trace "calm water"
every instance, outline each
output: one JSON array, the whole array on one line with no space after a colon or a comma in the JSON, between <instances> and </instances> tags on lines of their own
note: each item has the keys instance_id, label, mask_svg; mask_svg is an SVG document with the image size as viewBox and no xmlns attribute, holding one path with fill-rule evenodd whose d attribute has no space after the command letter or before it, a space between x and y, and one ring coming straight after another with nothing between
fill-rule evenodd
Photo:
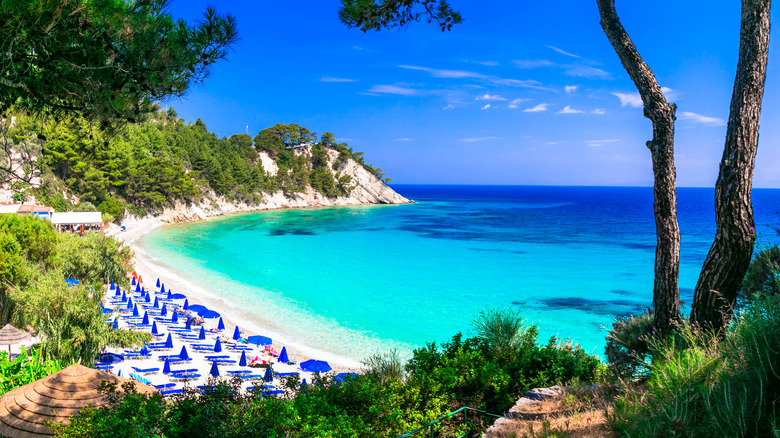
<instances>
[{"instance_id":1,"label":"calm water","mask_svg":"<svg viewBox=\"0 0 780 438\"><path fill-rule=\"evenodd\" d=\"M191 224L164 227L144 237L141 247L171 269L196 281L276 329L312 345L359 360L374 351L396 347L407 353L427 341L445 341L458 331L469 332L474 315L487 307L515 307L540 328L542 342L554 335L573 338L589 351L602 354L606 330L614 317L643 309L651 303L655 238L651 188L494 186L436 186L398 185L393 188L418 203L404 206L369 206L248 213ZM699 271L714 234L713 189L679 189L679 222L683 234L680 283L682 299L689 303ZM767 226L779 224L780 190L754 190L754 203L760 239L774 240L775 234Z\"/></svg>"}]
</instances>

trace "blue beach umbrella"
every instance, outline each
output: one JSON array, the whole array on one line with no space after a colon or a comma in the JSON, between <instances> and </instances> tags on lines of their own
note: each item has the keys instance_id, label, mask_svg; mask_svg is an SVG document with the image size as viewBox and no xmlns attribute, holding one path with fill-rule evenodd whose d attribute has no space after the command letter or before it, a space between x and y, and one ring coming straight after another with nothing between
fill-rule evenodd
<instances>
[{"instance_id":1,"label":"blue beach umbrella","mask_svg":"<svg viewBox=\"0 0 780 438\"><path fill-rule=\"evenodd\" d=\"M266 369L265 375L264 376L264 380L267 382L272 382L273 380L273 374L272 367L269 365Z\"/></svg>"},{"instance_id":2,"label":"blue beach umbrella","mask_svg":"<svg viewBox=\"0 0 780 438\"><path fill-rule=\"evenodd\" d=\"M222 317L219 317L219 321L217 327L217 329L221 331L221 330L225 330L225 326Z\"/></svg>"},{"instance_id":3,"label":"blue beach umbrella","mask_svg":"<svg viewBox=\"0 0 780 438\"><path fill-rule=\"evenodd\" d=\"M176 311L177 310L173 310L172 313L171 322L175 324L178 323L178 315Z\"/></svg>"},{"instance_id":4,"label":"blue beach umbrella","mask_svg":"<svg viewBox=\"0 0 780 438\"><path fill-rule=\"evenodd\" d=\"M68 278L63 281L69 285L76 285L81 284L79 283L81 282L74 278Z\"/></svg>"},{"instance_id":5,"label":"blue beach umbrella","mask_svg":"<svg viewBox=\"0 0 780 438\"><path fill-rule=\"evenodd\" d=\"M335 382L343 382L347 379L351 378L355 378L359 375L355 373L340 373L335 376L331 379Z\"/></svg>"},{"instance_id":6,"label":"blue beach umbrella","mask_svg":"<svg viewBox=\"0 0 780 438\"><path fill-rule=\"evenodd\" d=\"M133 305L132 298L128 297L128 299L126 307L127 310L131 310L133 309Z\"/></svg>"},{"instance_id":7,"label":"blue beach umbrella","mask_svg":"<svg viewBox=\"0 0 780 438\"><path fill-rule=\"evenodd\" d=\"M114 296L117 297L121 297L121 291L118 287L117 289L116 287Z\"/></svg>"},{"instance_id":8,"label":"blue beach umbrella","mask_svg":"<svg viewBox=\"0 0 780 438\"><path fill-rule=\"evenodd\" d=\"M127 298L125 291L122 291L121 300L122 302L126 302Z\"/></svg>"},{"instance_id":9,"label":"blue beach umbrella","mask_svg":"<svg viewBox=\"0 0 780 438\"><path fill-rule=\"evenodd\" d=\"M308 384L305 378L304 378L301 385L302 389L308 388Z\"/></svg>"},{"instance_id":10,"label":"blue beach umbrella","mask_svg":"<svg viewBox=\"0 0 780 438\"><path fill-rule=\"evenodd\" d=\"M156 288L157 287L159 288L161 284L160 279L161 278L157 278L156 284Z\"/></svg>"},{"instance_id":11,"label":"blue beach umbrella","mask_svg":"<svg viewBox=\"0 0 780 438\"><path fill-rule=\"evenodd\" d=\"M185 299L185 301L183 305L183 309L186 310L188 310L189 306L188 299Z\"/></svg>"},{"instance_id":12,"label":"blue beach umbrella","mask_svg":"<svg viewBox=\"0 0 780 438\"><path fill-rule=\"evenodd\" d=\"M166 291L163 283L160 287L161 287L160 293L164 293L162 294L166 293Z\"/></svg>"},{"instance_id":13,"label":"blue beach umbrella","mask_svg":"<svg viewBox=\"0 0 780 438\"><path fill-rule=\"evenodd\" d=\"M215 343L214 350L216 353L222 352L222 348L220 338L217 338Z\"/></svg>"},{"instance_id":14,"label":"blue beach umbrella","mask_svg":"<svg viewBox=\"0 0 780 438\"><path fill-rule=\"evenodd\" d=\"M159 302L158 297L155 296L153 307L156 309L159 308Z\"/></svg>"},{"instance_id":15,"label":"blue beach umbrella","mask_svg":"<svg viewBox=\"0 0 780 438\"><path fill-rule=\"evenodd\" d=\"M246 351L242 349L242 353L238 364L240 367L246 367L247 365Z\"/></svg>"},{"instance_id":16,"label":"blue beach umbrella","mask_svg":"<svg viewBox=\"0 0 780 438\"><path fill-rule=\"evenodd\" d=\"M120 368L117 373L118 378L119 377L123 377L122 372L122 371Z\"/></svg>"},{"instance_id":17,"label":"blue beach umbrella","mask_svg":"<svg viewBox=\"0 0 780 438\"><path fill-rule=\"evenodd\" d=\"M188 298L183 294L177 293L172 293L170 289L169 288L169 292L168 299L174 300L172 299L184 299Z\"/></svg>"},{"instance_id":18,"label":"blue beach umbrella","mask_svg":"<svg viewBox=\"0 0 780 438\"><path fill-rule=\"evenodd\" d=\"M214 361L213 363L212 361L212 366L209 374L215 377L219 377L220 373L219 372L218 365L216 361Z\"/></svg>"},{"instance_id":19,"label":"blue beach umbrella","mask_svg":"<svg viewBox=\"0 0 780 438\"><path fill-rule=\"evenodd\" d=\"M147 325L149 324L149 319L148 312L145 312L142 320L142 324Z\"/></svg>"},{"instance_id":20,"label":"blue beach umbrella","mask_svg":"<svg viewBox=\"0 0 780 438\"><path fill-rule=\"evenodd\" d=\"M240 335L240 330L238 326L236 326L233 335L233 339L235 340L239 340L241 336Z\"/></svg>"},{"instance_id":21,"label":"blue beach umbrella","mask_svg":"<svg viewBox=\"0 0 780 438\"><path fill-rule=\"evenodd\" d=\"M161 316L167 316L167 305L165 304L163 304L161 311Z\"/></svg>"},{"instance_id":22,"label":"blue beach umbrella","mask_svg":"<svg viewBox=\"0 0 780 438\"><path fill-rule=\"evenodd\" d=\"M205 310L197 313L203 318L206 319L213 319L220 318L220 314L218 312L211 310ZM221 325L223 325L222 329L224 329L224 324Z\"/></svg>"},{"instance_id":23,"label":"blue beach umbrella","mask_svg":"<svg viewBox=\"0 0 780 438\"><path fill-rule=\"evenodd\" d=\"M209 310L204 306L199 304L188 305L188 310L198 313Z\"/></svg>"},{"instance_id":24,"label":"blue beach umbrella","mask_svg":"<svg viewBox=\"0 0 780 438\"><path fill-rule=\"evenodd\" d=\"M289 360L287 352L286 347L283 347L278 359L278 362L282 363L286 363L290 361Z\"/></svg>"},{"instance_id":25,"label":"blue beach umbrella","mask_svg":"<svg viewBox=\"0 0 780 438\"><path fill-rule=\"evenodd\" d=\"M206 339L205 330L204 326L201 326L198 337L198 340L204 340Z\"/></svg>"},{"instance_id":26,"label":"blue beach umbrella","mask_svg":"<svg viewBox=\"0 0 780 438\"><path fill-rule=\"evenodd\" d=\"M318 372L320 373L330 371L332 368L327 362L318 360L311 359L301 363L300 366L303 371L314 372Z\"/></svg>"},{"instance_id":27,"label":"blue beach umbrella","mask_svg":"<svg viewBox=\"0 0 780 438\"><path fill-rule=\"evenodd\" d=\"M112 325L112 328L116 330L117 329L119 329L118 318L115 318Z\"/></svg>"},{"instance_id":28,"label":"blue beach umbrella","mask_svg":"<svg viewBox=\"0 0 780 438\"><path fill-rule=\"evenodd\" d=\"M109 290L113 290L117 287L116 286L113 280L112 281L111 279L110 284Z\"/></svg>"},{"instance_id":29,"label":"blue beach umbrella","mask_svg":"<svg viewBox=\"0 0 780 438\"><path fill-rule=\"evenodd\" d=\"M134 285L136 286L135 291L136 293L140 293L141 291L141 287L139 282L138 284Z\"/></svg>"},{"instance_id":30,"label":"blue beach umbrella","mask_svg":"<svg viewBox=\"0 0 780 438\"><path fill-rule=\"evenodd\" d=\"M172 337L171 333L168 333L164 347L168 349L174 348L173 347Z\"/></svg>"},{"instance_id":31,"label":"blue beach umbrella","mask_svg":"<svg viewBox=\"0 0 780 438\"><path fill-rule=\"evenodd\" d=\"M137 304L133 306L133 316L135 317L139 317L140 315Z\"/></svg>"},{"instance_id":32,"label":"blue beach umbrella","mask_svg":"<svg viewBox=\"0 0 780 438\"><path fill-rule=\"evenodd\" d=\"M131 286L136 286L137 282L136 284L136 279L137 278L133 277L131 282Z\"/></svg>"},{"instance_id":33,"label":"blue beach umbrella","mask_svg":"<svg viewBox=\"0 0 780 438\"><path fill-rule=\"evenodd\" d=\"M140 355L143 356L150 356L151 354L146 345L145 343L144 345L140 351L139 352Z\"/></svg>"},{"instance_id":34,"label":"blue beach umbrella","mask_svg":"<svg viewBox=\"0 0 780 438\"><path fill-rule=\"evenodd\" d=\"M170 367L170 363L168 358L166 358L165 361L162 372L165 374L170 374L171 370Z\"/></svg>"},{"instance_id":35,"label":"blue beach umbrella","mask_svg":"<svg viewBox=\"0 0 780 438\"><path fill-rule=\"evenodd\" d=\"M186 330L191 330L191 319L188 317L187 316L185 327Z\"/></svg>"},{"instance_id":36,"label":"blue beach umbrella","mask_svg":"<svg viewBox=\"0 0 780 438\"><path fill-rule=\"evenodd\" d=\"M157 325L155 320L152 325L152 329L151 333L154 335L158 335L161 333L159 333Z\"/></svg>"},{"instance_id":37,"label":"blue beach umbrella","mask_svg":"<svg viewBox=\"0 0 780 438\"><path fill-rule=\"evenodd\" d=\"M145 297L145 302L150 303L151 301L151 296L147 291Z\"/></svg>"},{"instance_id":38,"label":"blue beach umbrella","mask_svg":"<svg viewBox=\"0 0 780 438\"><path fill-rule=\"evenodd\" d=\"M183 345L179 355L182 360L187 361L191 359L188 354L188 353L186 349L186 345Z\"/></svg>"},{"instance_id":39,"label":"blue beach umbrella","mask_svg":"<svg viewBox=\"0 0 780 438\"><path fill-rule=\"evenodd\" d=\"M254 335L255 336L250 336L247 338L248 342L257 345L268 345L272 344L272 339L266 336Z\"/></svg>"}]
</instances>

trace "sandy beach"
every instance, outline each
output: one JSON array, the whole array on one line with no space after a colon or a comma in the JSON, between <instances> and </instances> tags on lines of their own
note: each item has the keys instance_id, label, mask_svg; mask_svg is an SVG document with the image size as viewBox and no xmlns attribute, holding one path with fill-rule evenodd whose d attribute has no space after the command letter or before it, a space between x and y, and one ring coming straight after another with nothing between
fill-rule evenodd
<instances>
[{"instance_id":1,"label":"sandy beach","mask_svg":"<svg viewBox=\"0 0 780 438\"><path fill-rule=\"evenodd\" d=\"M261 318L255 318L208 290L206 286L173 272L138 246L138 240L144 235L165 224L157 218L150 218L128 224L126 231L113 229L109 233L132 249L134 253L133 263L138 274L142 276L146 287L154 291L157 278L169 289L187 296L190 305L201 304L221 314L226 327L225 333L230 337L236 325L244 332L244 336L259 335L270 337L273 341L272 346L277 352L286 347L290 359L299 363L309 359L326 360L332 367L334 373L349 372L359 372L362 366L358 361L319 349L314 346L292 340L283 333L276 332L263 325ZM293 371L285 368L294 366L280 366L278 370L274 359L274 371ZM205 325L207 329L216 325L216 320L207 320ZM205 381L209 370L205 370L204 376L194 383L201 384ZM158 384L156 375L147 376L153 383ZM152 363L146 363L141 366L163 366L159 361L156 365ZM177 353L181 346L177 343L172 354ZM211 365L206 362L201 367ZM306 377L305 373L301 373L301 377Z\"/></svg>"}]
</instances>

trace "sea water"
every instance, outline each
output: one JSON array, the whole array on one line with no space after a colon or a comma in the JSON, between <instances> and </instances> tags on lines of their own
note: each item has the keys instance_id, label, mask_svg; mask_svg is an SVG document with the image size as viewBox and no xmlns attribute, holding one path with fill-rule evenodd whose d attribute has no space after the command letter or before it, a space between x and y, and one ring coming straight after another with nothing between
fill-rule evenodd
<instances>
[{"instance_id":1,"label":"sea water","mask_svg":"<svg viewBox=\"0 0 780 438\"><path fill-rule=\"evenodd\" d=\"M140 243L143 249L169 269L191 279L277 332L285 333L302 343L357 360L395 347L405 356L428 341L445 342L458 332L469 335L478 312L491 308L519 309L528 323L538 325L542 344L552 336L574 340L591 353L602 355L607 331L616 317L645 310L652 302L655 231L652 188L588 187L466 186L395 185L396 191L417 202L409 205L318 208L248 213L193 223L163 227L145 236ZM679 222L682 234L680 278L681 298L689 307L700 267L711 244L715 229L712 189L679 188ZM775 241L780 190L758 189L753 195L759 241Z\"/></svg>"}]
</instances>

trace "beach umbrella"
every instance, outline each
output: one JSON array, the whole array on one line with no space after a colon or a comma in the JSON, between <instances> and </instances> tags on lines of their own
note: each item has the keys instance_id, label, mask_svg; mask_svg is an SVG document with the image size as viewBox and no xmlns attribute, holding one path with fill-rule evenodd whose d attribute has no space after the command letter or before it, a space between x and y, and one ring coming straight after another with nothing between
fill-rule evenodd
<instances>
[{"instance_id":1,"label":"beach umbrella","mask_svg":"<svg viewBox=\"0 0 780 438\"><path fill-rule=\"evenodd\" d=\"M140 355L143 356L150 356L151 354L146 345L145 343L144 345L140 351L139 352Z\"/></svg>"},{"instance_id":2,"label":"beach umbrella","mask_svg":"<svg viewBox=\"0 0 780 438\"><path fill-rule=\"evenodd\" d=\"M225 326L222 317L219 317L219 321L217 327L217 329L221 331L221 330L225 330Z\"/></svg>"},{"instance_id":3,"label":"beach umbrella","mask_svg":"<svg viewBox=\"0 0 780 438\"><path fill-rule=\"evenodd\" d=\"M22 331L10 324L6 324L0 331L0 345L8 345L9 355L9 359L10 361L11 346L31 339L31 334L25 331Z\"/></svg>"},{"instance_id":4,"label":"beach umbrella","mask_svg":"<svg viewBox=\"0 0 780 438\"><path fill-rule=\"evenodd\" d=\"M198 337L198 340L204 340L206 339L205 330L204 326L201 326Z\"/></svg>"},{"instance_id":5,"label":"beach umbrella","mask_svg":"<svg viewBox=\"0 0 780 438\"><path fill-rule=\"evenodd\" d=\"M207 319L211 319L220 318L220 314L218 312L211 310L207 310L199 312L198 313L202 318ZM222 331L224 328L224 322L222 325Z\"/></svg>"},{"instance_id":6,"label":"beach umbrella","mask_svg":"<svg viewBox=\"0 0 780 438\"><path fill-rule=\"evenodd\" d=\"M160 293L166 293L166 290L164 284L161 284L160 288Z\"/></svg>"},{"instance_id":7,"label":"beach umbrella","mask_svg":"<svg viewBox=\"0 0 780 438\"><path fill-rule=\"evenodd\" d=\"M126 302L127 298L125 291L122 291L121 301L124 302Z\"/></svg>"},{"instance_id":8,"label":"beach umbrella","mask_svg":"<svg viewBox=\"0 0 780 438\"><path fill-rule=\"evenodd\" d=\"M164 303L161 310L161 316L167 316L167 305Z\"/></svg>"},{"instance_id":9,"label":"beach umbrella","mask_svg":"<svg viewBox=\"0 0 780 438\"><path fill-rule=\"evenodd\" d=\"M178 315L176 310L173 310L172 313L171 322L175 324L178 323Z\"/></svg>"},{"instance_id":10,"label":"beach umbrella","mask_svg":"<svg viewBox=\"0 0 780 438\"><path fill-rule=\"evenodd\" d=\"M114 330L119 329L118 318L119 317L115 318L113 322L112 327Z\"/></svg>"},{"instance_id":11,"label":"beach umbrella","mask_svg":"<svg viewBox=\"0 0 780 438\"><path fill-rule=\"evenodd\" d=\"M131 310L133 309L133 305L132 298L130 297L128 297L128 299L126 307L127 310Z\"/></svg>"},{"instance_id":12,"label":"beach umbrella","mask_svg":"<svg viewBox=\"0 0 780 438\"><path fill-rule=\"evenodd\" d=\"M120 368L117 373L118 378L119 377L123 377L122 372L122 371Z\"/></svg>"},{"instance_id":13,"label":"beach umbrella","mask_svg":"<svg viewBox=\"0 0 780 438\"><path fill-rule=\"evenodd\" d=\"M240 367L246 367L247 365L246 351L242 349L242 353L238 364Z\"/></svg>"},{"instance_id":14,"label":"beach umbrella","mask_svg":"<svg viewBox=\"0 0 780 438\"><path fill-rule=\"evenodd\" d=\"M172 337L171 333L168 333L164 347L168 349L174 348L173 347Z\"/></svg>"},{"instance_id":15,"label":"beach umbrella","mask_svg":"<svg viewBox=\"0 0 780 438\"><path fill-rule=\"evenodd\" d=\"M302 389L308 388L308 384L305 378L304 378L301 385Z\"/></svg>"},{"instance_id":16,"label":"beach umbrella","mask_svg":"<svg viewBox=\"0 0 780 438\"><path fill-rule=\"evenodd\" d=\"M238 326L236 326L233 335L233 339L237 341L239 340L241 336L240 335L240 330Z\"/></svg>"},{"instance_id":17,"label":"beach umbrella","mask_svg":"<svg viewBox=\"0 0 780 438\"><path fill-rule=\"evenodd\" d=\"M188 317L187 316L185 327L186 330L191 330L191 319Z\"/></svg>"},{"instance_id":18,"label":"beach umbrella","mask_svg":"<svg viewBox=\"0 0 780 438\"><path fill-rule=\"evenodd\" d=\"M327 362L318 360L311 359L301 363L300 366L303 371L314 372L318 372L318 373L330 371L332 368Z\"/></svg>"},{"instance_id":19,"label":"beach umbrella","mask_svg":"<svg viewBox=\"0 0 780 438\"><path fill-rule=\"evenodd\" d=\"M150 303L151 301L151 295L147 292L149 291L146 291L145 298L145 302Z\"/></svg>"},{"instance_id":20,"label":"beach umbrella","mask_svg":"<svg viewBox=\"0 0 780 438\"><path fill-rule=\"evenodd\" d=\"M163 374L170 374L171 370L170 369L170 362L168 358L166 358L164 363L163 370L162 369Z\"/></svg>"},{"instance_id":21,"label":"beach umbrella","mask_svg":"<svg viewBox=\"0 0 780 438\"><path fill-rule=\"evenodd\" d=\"M190 310L192 312L200 313L208 310L205 306L198 304L188 305L188 310Z\"/></svg>"},{"instance_id":22,"label":"beach umbrella","mask_svg":"<svg viewBox=\"0 0 780 438\"><path fill-rule=\"evenodd\" d=\"M340 373L335 376L334 376L332 380L336 382L342 382L347 379L351 378L355 378L359 375L355 373Z\"/></svg>"},{"instance_id":23,"label":"beach umbrella","mask_svg":"<svg viewBox=\"0 0 780 438\"><path fill-rule=\"evenodd\" d=\"M187 298L186 295L178 293L172 293L170 289L169 290L168 299L174 300L175 299L185 299Z\"/></svg>"},{"instance_id":24,"label":"beach umbrella","mask_svg":"<svg viewBox=\"0 0 780 438\"><path fill-rule=\"evenodd\" d=\"M185 301L183 305L183 309L186 310L188 310L189 306L188 299L185 299Z\"/></svg>"},{"instance_id":25,"label":"beach umbrella","mask_svg":"<svg viewBox=\"0 0 780 438\"><path fill-rule=\"evenodd\" d=\"M269 365L266 369L265 375L264 376L264 380L267 382L272 382L273 380L273 374L272 367Z\"/></svg>"},{"instance_id":26,"label":"beach umbrella","mask_svg":"<svg viewBox=\"0 0 780 438\"><path fill-rule=\"evenodd\" d=\"M74 278L68 278L64 280L66 284L71 285L76 285L80 284L80 281Z\"/></svg>"},{"instance_id":27,"label":"beach umbrella","mask_svg":"<svg viewBox=\"0 0 780 438\"><path fill-rule=\"evenodd\" d=\"M141 291L141 289L140 284L136 284L135 293L140 293Z\"/></svg>"},{"instance_id":28,"label":"beach umbrella","mask_svg":"<svg viewBox=\"0 0 780 438\"><path fill-rule=\"evenodd\" d=\"M186 349L186 345L183 345L181 350L180 353L180 357L183 361L187 361L191 359Z\"/></svg>"},{"instance_id":29,"label":"beach umbrella","mask_svg":"<svg viewBox=\"0 0 780 438\"><path fill-rule=\"evenodd\" d=\"M44 425L47 420L59 423L67 423L70 417L78 414L79 410L88 404L92 404L97 409L110 403L110 399L96 389L104 382L113 383L120 389L125 382L132 382L137 392L145 394L151 394L157 392L156 388L101 371L91 369L79 364L74 364L60 371L28 384L21 386L6 393L0 399L0 435L11 437L23 437L28 438L53 436L54 432Z\"/></svg>"},{"instance_id":30,"label":"beach umbrella","mask_svg":"<svg viewBox=\"0 0 780 438\"><path fill-rule=\"evenodd\" d=\"M289 362L289 358L288 357L286 347L283 347L279 356L278 361L278 362L282 363L286 363Z\"/></svg>"},{"instance_id":31,"label":"beach umbrella","mask_svg":"<svg viewBox=\"0 0 780 438\"><path fill-rule=\"evenodd\" d=\"M113 290L117 287L116 286L113 280L112 281L111 279L110 284L109 290Z\"/></svg>"},{"instance_id":32,"label":"beach umbrella","mask_svg":"<svg viewBox=\"0 0 780 438\"><path fill-rule=\"evenodd\" d=\"M214 350L216 353L222 352L222 348L220 338L217 338L215 343Z\"/></svg>"},{"instance_id":33,"label":"beach umbrella","mask_svg":"<svg viewBox=\"0 0 780 438\"><path fill-rule=\"evenodd\" d=\"M140 315L137 304L135 304L133 308L133 316L135 317L139 317Z\"/></svg>"},{"instance_id":34,"label":"beach umbrella","mask_svg":"<svg viewBox=\"0 0 780 438\"><path fill-rule=\"evenodd\" d=\"M272 339L266 336L254 335L255 336L250 336L247 338L248 342L257 345L269 345L272 343Z\"/></svg>"},{"instance_id":35,"label":"beach umbrella","mask_svg":"<svg viewBox=\"0 0 780 438\"><path fill-rule=\"evenodd\" d=\"M159 308L159 302L158 297L155 296L153 307L156 309Z\"/></svg>"},{"instance_id":36,"label":"beach umbrella","mask_svg":"<svg viewBox=\"0 0 780 438\"><path fill-rule=\"evenodd\" d=\"M218 365L216 361L214 361L213 363L212 361L212 366L210 370L209 374L215 377L219 377L220 374L219 373Z\"/></svg>"},{"instance_id":37,"label":"beach umbrella","mask_svg":"<svg viewBox=\"0 0 780 438\"><path fill-rule=\"evenodd\" d=\"M115 353L104 353L99 356L99 362L111 364L123 362L125 359L123 355Z\"/></svg>"},{"instance_id":38,"label":"beach umbrella","mask_svg":"<svg viewBox=\"0 0 780 438\"><path fill-rule=\"evenodd\" d=\"M137 285L135 276L133 276L131 284L131 286L135 286Z\"/></svg>"},{"instance_id":39,"label":"beach umbrella","mask_svg":"<svg viewBox=\"0 0 780 438\"><path fill-rule=\"evenodd\" d=\"M160 279L161 278L157 278L156 285L157 288L159 288L161 284Z\"/></svg>"},{"instance_id":40,"label":"beach umbrella","mask_svg":"<svg viewBox=\"0 0 780 438\"><path fill-rule=\"evenodd\" d=\"M156 322L155 320L152 324L152 329L151 333L154 335L158 335L160 334L158 330L158 328L156 324Z\"/></svg>"},{"instance_id":41,"label":"beach umbrella","mask_svg":"<svg viewBox=\"0 0 780 438\"><path fill-rule=\"evenodd\" d=\"M142 324L147 325L149 324L149 319L148 312L145 311L144 316L142 320Z\"/></svg>"},{"instance_id":42,"label":"beach umbrella","mask_svg":"<svg viewBox=\"0 0 780 438\"><path fill-rule=\"evenodd\" d=\"M141 275L139 275L138 278L138 282L139 284L143 283L143 280Z\"/></svg>"},{"instance_id":43,"label":"beach umbrella","mask_svg":"<svg viewBox=\"0 0 780 438\"><path fill-rule=\"evenodd\" d=\"M121 292L119 288L117 288L116 287L114 296L117 297L121 297Z\"/></svg>"}]
</instances>

